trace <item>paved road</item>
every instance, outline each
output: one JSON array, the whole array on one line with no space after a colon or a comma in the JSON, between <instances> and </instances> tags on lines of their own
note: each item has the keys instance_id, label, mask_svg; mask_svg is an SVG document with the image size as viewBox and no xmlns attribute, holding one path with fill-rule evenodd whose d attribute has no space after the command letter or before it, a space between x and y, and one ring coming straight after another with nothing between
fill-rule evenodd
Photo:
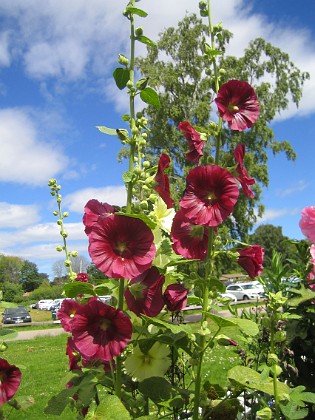
<instances>
[{"instance_id":1,"label":"paved road","mask_svg":"<svg viewBox=\"0 0 315 420\"><path fill-rule=\"evenodd\" d=\"M49 328L41 330L21 331L17 331L18 335L15 337L6 339L5 336L3 337L5 341L27 340L32 339L37 337L48 336L56 336L61 334L65 332L63 328Z\"/></svg>"}]
</instances>

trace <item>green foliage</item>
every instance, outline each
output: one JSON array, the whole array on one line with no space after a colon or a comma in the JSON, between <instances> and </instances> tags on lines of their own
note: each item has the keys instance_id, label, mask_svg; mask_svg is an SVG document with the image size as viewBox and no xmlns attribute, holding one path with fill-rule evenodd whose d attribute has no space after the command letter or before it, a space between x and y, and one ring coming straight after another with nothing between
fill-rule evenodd
<instances>
[{"instance_id":1,"label":"green foliage","mask_svg":"<svg viewBox=\"0 0 315 420\"><path fill-rule=\"evenodd\" d=\"M23 292L22 285L13 283L6 282L2 285L3 299L4 300L8 302L13 302L18 303L22 301L23 299Z\"/></svg>"},{"instance_id":2,"label":"green foliage","mask_svg":"<svg viewBox=\"0 0 315 420\"><path fill-rule=\"evenodd\" d=\"M36 264L31 262L27 260L25 260L21 269L20 282L22 285L24 291L26 292L30 292L37 288L38 288L41 283L42 280L39 274L38 269Z\"/></svg>"}]
</instances>

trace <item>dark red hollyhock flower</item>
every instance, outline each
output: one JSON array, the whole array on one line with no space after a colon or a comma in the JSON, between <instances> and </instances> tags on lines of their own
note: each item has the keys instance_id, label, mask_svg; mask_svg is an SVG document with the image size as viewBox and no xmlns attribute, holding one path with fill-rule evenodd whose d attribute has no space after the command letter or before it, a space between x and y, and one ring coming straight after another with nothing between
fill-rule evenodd
<instances>
[{"instance_id":1,"label":"dark red hollyhock flower","mask_svg":"<svg viewBox=\"0 0 315 420\"><path fill-rule=\"evenodd\" d=\"M186 218L192 223L197 225L210 226L215 227L222 223L231 213L237 200L239 193L238 185L234 177L225 169L217 165L199 166L191 169L186 179L187 186L183 197L180 202L180 204Z\"/></svg>"},{"instance_id":2,"label":"dark red hollyhock flower","mask_svg":"<svg viewBox=\"0 0 315 420\"><path fill-rule=\"evenodd\" d=\"M14 396L18 389L20 385L21 379L21 372L19 368L14 365L9 364L5 359L0 358L0 407L4 404Z\"/></svg>"},{"instance_id":3,"label":"dark red hollyhock flower","mask_svg":"<svg viewBox=\"0 0 315 420\"><path fill-rule=\"evenodd\" d=\"M260 112L260 106L254 89L245 81L231 80L221 86L218 92L217 98L215 100L219 113L223 120L227 122L232 130L243 131L246 129L251 127L257 120Z\"/></svg>"},{"instance_id":4,"label":"dark red hollyhock flower","mask_svg":"<svg viewBox=\"0 0 315 420\"><path fill-rule=\"evenodd\" d=\"M173 220L171 231L171 238L173 242L172 246L176 254L182 255L184 258L204 260L207 254L208 244L208 231L202 226L193 224L188 220L186 219L183 211L179 210L176 214Z\"/></svg>"},{"instance_id":5,"label":"dark red hollyhock flower","mask_svg":"<svg viewBox=\"0 0 315 420\"><path fill-rule=\"evenodd\" d=\"M237 261L240 266L246 271L251 278L255 278L255 277L260 275L263 269L264 249L259 245L254 245L238 250L239 256Z\"/></svg>"},{"instance_id":6,"label":"dark red hollyhock flower","mask_svg":"<svg viewBox=\"0 0 315 420\"><path fill-rule=\"evenodd\" d=\"M187 304L187 297L189 290L190 289L187 289L182 285L178 283L168 285L164 293L164 299L168 310L172 312L178 312L185 308Z\"/></svg>"},{"instance_id":7,"label":"dark red hollyhock flower","mask_svg":"<svg viewBox=\"0 0 315 420\"><path fill-rule=\"evenodd\" d=\"M130 320L122 311L97 300L92 299L86 305L82 305L78 310L75 315L72 322L72 332L74 345L84 358L89 359L98 359L102 361L109 361L122 352L131 338L132 330L132 325Z\"/></svg>"},{"instance_id":8,"label":"dark red hollyhock flower","mask_svg":"<svg viewBox=\"0 0 315 420\"><path fill-rule=\"evenodd\" d=\"M62 303L60 308L57 313L57 316L60 321L62 326L66 332L71 332L72 330L71 323L72 325L73 318L77 311L77 310L83 305L72 299L64 299Z\"/></svg>"},{"instance_id":9,"label":"dark red hollyhock flower","mask_svg":"<svg viewBox=\"0 0 315 420\"><path fill-rule=\"evenodd\" d=\"M200 133L199 133L186 121L180 123L178 127L184 134L187 141L188 145L190 151L186 153L186 157L190 162L195 163L195 164L199 162L200 157L203 156L203 148L205 144L205 141L201 140L201 138Z\"/></svg>"},{"instance_id":10,"label":"dark red hollyhock flower","mask_svg":"<svg viewBox=\"0 0 315 420\"><path fill-rule=\"evenodd\" d=\"M167 175L163 172L169 167L170 161L170 159L168 155L163 153L160 157L158 165L158 169L155 177L154 180L157 184L154 188L156 190L167 206L167 208L171 208L174 206L174 202L171 197L170 194L169 180Z\"/></svg>"},{"instance_id":11,"label":"dark red hollyhock flower","mask_svg":"<svg viewBox=\"0 0 315 420\"><path fill-rule=\"evenodd\" d=\"M138 277L130 281L129 286L125 292L125 297L128 308L137 315L143 314L147 316L154 317L160 313L164 305L164 302L162 294L162 287L165 280L164 275L161 275L156 267L151 267L150 269Z\"/></svg>"},{"instance_id":12,"label":"dark red hollyhock flower","mask_svg":"<svg viewBox=\"0 0 315 420\"><path fill-rule=\"evenodd\" d=\"M101 218L105 218L113 214L116 210L114 207L106 203L102 203L95 199L90 199L87 203L84 208L83 224L85 225L85 233L88 235L96 222Z\"/></svg>"},{"instance_id":13,"label":"dark red hollyhock flower","mask_svg":"<svg viewBox=\"0 0 315 420\"><path fill-rule=\"evenodd\" d=\"M109 217L99 219L93 228L89 236L89 246L88 250L91 258L95 265L100 270L106 275L113 278L134 278L140 275L150 267L156 252L153 234L149 227L143 221L139 219L114 214Z\"/></svg>"},{"instance_id":14,"label":"dark red hollyhock flower","mask_svg":"<svg viewBox=\"0 0 315 420\"><path fill-rule=\"evenodd\" d=\"M80 370L83 368L77 364L77 363L81 361L81 356L80 354L76 348L72 337L68 337L66 349L66 354L69 358L69 369L72 370Z\"/></svg>"},{"instance_id":15,"label":"dark red hollyhock flower","mask_svg":"<svg viewBox=\"0 0 315 420\"><path fill-rule=\"evenodd\" d=\"M236 170L239 176L237 178L239 181L242 187L244 193L246 197L249 197L254 198L254 195L249 186L255 184L255 182L254 178L250 178L248 175L247 171L243 164L243 162L245 154L245 146L244 144L240 144L235 148L234 153L234 158L238 165L237 164Z\"/></svg>"},{"instance_id":16,"label":"dark red hollyhock flower","mask_svg":"<svg viewBox=\"0 0 315 420\"><path fill-rule=\"evenodd\" d=\"M84 282L88 282L88 274L84 273L78 273L76 279L76 281Z\"/></svg>"}]
</instances>

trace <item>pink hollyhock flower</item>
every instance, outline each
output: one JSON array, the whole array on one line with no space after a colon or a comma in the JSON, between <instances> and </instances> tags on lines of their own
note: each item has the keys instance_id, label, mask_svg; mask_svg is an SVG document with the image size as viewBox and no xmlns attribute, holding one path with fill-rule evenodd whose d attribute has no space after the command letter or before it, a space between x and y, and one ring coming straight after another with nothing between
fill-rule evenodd
<instances>
[{"instance_id":1,"label":"pink hollyhock flower","mask_svg":"<svg viewBox=\"0 0 315 420\"><path fill-rule=\"evenodd\" d=\"M168 310L172 312L178 312L185 308L187 304L187 297L189 290L179 283L168 285L164 293L164 299Z\"/></svg>"},{"instance_id":2,"label":"pink hollyhock flower","mask_svg":"<svg viewBox=\"0 0 315 420\"><path fill-rule=\"evenodd\" d=\"M239 250L238 249L239 257L237 261L240 266L246 271L251 278L255 278L255 277L260 275L263 269L264 250L261 246L257 245L253 245Z\"/></svg>"},{"instance_id":3,"label":"pink hollyhock flower","mask_svg":"<svg viewBox=\"0 0 315 420\"><path fill-rule=\"evenodd\" d=\"M201 156L203 156L203 148L205 144L205 141L201 140L201 138L200 133L199 133L186 121L180 123L178 127L184 134L187 141L188 145L190 151L186 153L186 156L189 161L193 163L198 163Z\"/></svg>"},{"instance_id":4,"label":"pink hollyhock flower","mask_svg":"<svg viewBox=\"0 0 315 420\"><path fill-rule=\"evenodd\" d=\"M114 207L106 203L102 203L95 199L90 199L87 203L84 208L83 224L85 225L85 231L88 236L92 228L97 221L101 218L105 218L113 214L116 210Z\"/></svg>"},{"instance_id":5,"label":"pink hollyhock flower","mask_svg":"<svg viewBox=\"0 0 315 420\"><path fill-rule=\"evenodd\" d=\"M246 129L251 127L257 120L260 112L260 106L254 89L245 81L231 80L222 85L219 90L217 97L215 100L219 113L223 120L227 122L232 130L243 131Z\"/></svg>"},{"instance_id":6,"label":"pink hollyhock flower","mask_svg":"<svg viewBox=\"0 0 315 420\"><path fill-rule=\"evenodd\" d=\"M88 282L88 274L84 273L78 273L76 279L76 281L84 282Z\"/></svg>"},{"instance_id":7,"label":"pink hollyhock flower","mask_svg":"<svg viewBox=\"0 0 315 420\"><path fill-rule=\"evenodd\" d=\"M75 315L77 311L77 310L83 305L72 299L64 299L62 303L60 308L57 313L57 316L60 321L62 326L66 332L70 332L72 331L72 327L71 327L74 315Z\"/></svg>"},{"instance_id":8,"label":"pink hollyhock flower","mask_svg":"<svg viewBox=\"0 0 315 420\"><path fill-rule=\"evenodd\" d=\"M72 322L72 332L74 345L84 358L89 359L98 359L102 361L109 361L122 352L130 340L132 332L132 325L130 320L122 311L97 300L92 299L86 305L82 305L78 310L75 315Z\"/></svg>"},{"instance_id":9,"label":"pink hollyhock flower","mask_svg":"<svg viewBox=\"0 0 315 420\"><path fill-rule=\"evenodd\" d=\"M151 267L150 269L138 277L130 281L129 286L125 292L125 297L128 308L137 315L143 314L150 317L155 317L160 313L164 305L164 302L162 294L162 287L165 280L164 275L161 275L156 267Z\"/></svg>"},{"instance_id":10,"label":"pink hollyhock flower","mask_svg":"<svg viewBox=\"0 0 315 420\"><path fill-rule=\"evenodd\" d=\"M96 267L106 275L113 278L134 278L138 276L148 269L151 265L156 253L153 234L149 227L143 221L139 219L114 214L109 217L99 219L89 235L89 247L88 249L90 256Z\"/></svg>"},{"instance_id":11,"label":"pink hollyhock flower","mask_svg":"<svg viewBox=\"0 0 315 420\"><path fill-rule=\"evenodd\" d=\"M254 198L254 195L252 191L249 187L251 185L255 184L255 182L254 178L250 178L248 175L247 171L243 164L243 160L245 155L245 146L244 144L240 144L235 148L234 152L234 156L235 160L237 163L236 172L237 172L239 176L237 178L239 181L242 187L244 193L246 197L249 197Z\"/></svg>"},{"instance_id":12,"label":"pink hollyhock flower","mask_svg":"<svg viewBox=\"0 0 315 420\"><path fill-rule=\"evenodd\" d=\"M238 198L239 192L238 186L234 177L225 169L216 165L200 166L191 169L186 179L187 187L184 195L180 202L181 207L186 218L192 223L197 225L210 226L215 227L222 223L231 213Z\"/></svg>"},{"instance_id":13,"label":"pink hollyhock flower","mask_svg":"<svg viewBox=\"0 0 315 420\"><path fill-rule=\"evenodd\" d=\"M299 223L300 228L303 234L310 242L315 243L315 206L309 206L302 209L302 215L301 219Z\"/></svg>"},{"instance_id":14,"label":"pink hollyhock flower","mask_svg":"<svg viewBox=\"0 0 315 420\"><path fill-rule=\"evenodd\" d=\"M176 254L182 255L184 258L204 260L207 254L208 244L208 231L203 226L197 225L190 223L190 221L186 219L183 211L179 210L174 217L172 226L171 231L171 238L173 242L172 246Z\"/></svg>"},{"instance_id":15,"label":"pink hollyhock flower","mask_svg":"<svg viewBox=\"0 0 315 420\"><path fill-rule=\"evenodd\" d=\"M19 368L14 365L9 364L6 359L0 358L0 407L4 404L14 396L18 389L20 385L21 379L21 372Z\"/></svg>"},{"instance_id":16,"label":"pink hollyhock flower","mask_svg":"<svg viewBox=\"0 0 315 420\"><path fill-rule=\"evenodd\" d=\"M163 153L160 157L158 165L158 169L156 174L154 180L157 184L154 188L156 190L167 206L167 208L170 208L174 206L174 202L171 197L170 192L169 181L168 176L163 172L169 167L170 161L170 159L168 155Z\"/></svg>"}]
</instances>

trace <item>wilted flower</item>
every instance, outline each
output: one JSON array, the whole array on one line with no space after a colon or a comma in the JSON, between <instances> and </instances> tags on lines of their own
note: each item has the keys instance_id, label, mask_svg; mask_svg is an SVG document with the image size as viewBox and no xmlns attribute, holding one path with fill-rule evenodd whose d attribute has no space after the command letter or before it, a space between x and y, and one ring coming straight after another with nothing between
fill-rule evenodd
<instances>
[{"instance_id":1,"label":"wilted flower","mask_svg":"<svg viewBox=\"0 0 315 420\"><path fill-rule=\"evenodd\" d=\"M189 290L179 283L168 285L164 293L164 299L168 310L172 312L178 312L185 308L187 304L187 297Z\"/></svg>"},{"instance_id":2,"label":"wilted flower","mask_svg":"<svg viewBox=\"0 0 315 420\"><path fill-rule=\"evenodd\" d=\"M207 229L203 226L193 224L187 219L186 219L183 211L179 210L176 214L173 223L171 231L171 238L173 242L172 246L174 250L177 254L182 255L184 258L204 260L207 254L208 244L208 233Z\"/></svg>"},{"instance_id":3,"label":"wilted flower","mask_svg":"<svg viewBox=\"0 0 315 420\"><path fill-rule=\"evenodd\" d=\"M186 121L180 123L178 127L184 134L187 141L188 145L190 151L186 153L186 157L190 162L194 163L198 163L201 156L203 156L203 148L205 144L205 141L201 139L201 135Z\"/></svg>"},{"instance_id":4,"label":"wilted flower","mask_svg":"<svg viewBox=\"0 0 315 420\"><path fill-rule=\"evenodd\" d=\"M130 281L129 286L125 292L125 297L128 308L137 315L143 314L147 316L154 317L160 313L164 305L164 302L162 294L162 287L165 280L164 275L161 275L156 267L151 267L150 269L138 277Z\"/></svg>"},{"instance_id":5,"label":"wilted flower","mask_svg":"<svg viewBox=\"0 0 315 420\"><path fill-rule=\"evenodd\" d=\"M236 171L238 174L237 180L238 179L242 187L244 193L246 197L251 197L253 199L254 195L252 191L249 187L251 185L255 184L255 182L254 178L250 178L248 175L247 171L243 164L243 160L245 155L245 146L244 144L240 144L235 148L234 152L234 156L235 160L237 163Z\"/></svg>"},{"instance_id":6,"label":"wilted flower","mask_svg":"<svg viewBox=\"0 0 315 420\"><path fill-rule=\"evenodd\" d=\"M85 225L85 230L86 234L89 234L94 225L100 218L104 218L109 216L113 214L116 210L114 207L106 203L102 203L95 199L90 199L87 203L84 208L83 224Z\"/></svg>"},{"instance_id":7,"label":"wilted flower","mask_svg":"<svg viewBox=\"0 0 315 420\"><path fill-rule=\"evenodd\" d=\"M93 299L85 305L81 305L72 321L72 328L73 342L75 347L85 359L98 359L102 361L109 361L122 352L130 340L132 332L132 325L130 319L121 310L116 309L97 300Z\"/></svg>"},{"instance_id":8,"label":"wilted flower","mask_svg":"<svg viewBox=\"0 0 315 420\"><path fill-rule=\"evenodd\" d=\"M125 363L125 368L128 375L132 376L132 378L136 380L141 381L147 378L154 377L162 377L167 371L171 364L171 360L169 356L170 350L168 346L159 342L155 342L148 352L144 353L141 350L138 344L133 350L133 353L126 358Z\"/></svg>"},{"instance_id":9,"label":"wilted flower","mask_svg":"<svg viewBox=\"0 0 315 420\"><path fill-rule=\"evenodd\" d=\"M59 310L58 311L57 316L60 321L62 326L66 332L71 332L71 324L74 316L77 311L82 305L73 299L64 299L62 303Z\"/></svg>"},{"instance_id":10,"label":"wilted flower","mask_svg":"<svg viewBox=\"0 0 315 420\"><path fill-rule=\"evenodd\" d=\"M191 169L186 179L187 186L183 197L180 202L180 204L186 218L193 224L207 226L217 226L223 222L231 213L238 198L239 190L235 178L225 169L216 165L200 166Z\"/></svg>"},{"instance_id":11,"label":"wilted flower","mask_svg":"<svg viewBox=\"0 0 315 420\"><path fill-rule=\"evenodd\" d=\"M315 243L315 206L311 206L303 208L302 213L301 219L299 223L300 228L303 234L310 242Z\"/></svg>"},{"instance_id":12,"label":"wilted flower","mask_svg":"<svg viewBox=\"0 0 315 420\"><path fill-rule=\"evenodd\" d=\"M258 118L260 111L259 103L254 89L245 81L231 80L222 85L219 90L215 101L217 105L219 113L223 120L227 122L232 130L243 131L248 128L249 128L255 123Z\"/></svg>"},{"instance_id":13,"label":"wilted flower","mask_svg":"<svg viewBox=\"0 0 315 420\"><path fill-rule=\"evenodd\" d=\"M0 358L0 407L4 404L14 396L18 389L21 381L21 372L19 368L14 365L9 364L6 359Z\"/></svg>"},{"instance_id":14,"label":"wilted flower","mask_svg":"<svg viewBox=\"0 0 315 420\"><path fill-rule=\"evenodd\" d=\"M251 278L255 278L255 277L260 275L263 269L264 249L259 245L253 245L239 250L238 249L239 257L237 261L240 266L246 271Z\"/></svg>"},{"instance_id":15,"label":"wilted flower","mask_svg":"<svg viewBox=\"0 0 315 420\"><path fill-rule=\"evenodd\" d=\"M154 180L157 184L154 188L166 204L168 208L170 208L174 206L174 202L171 197L170 192L169 181L168 176L163 172L169 167L170 161L170 159L168 155L163 153L160 157L158 165L158 169L156 174Z\"/></svg>"},{"instance_id":16,"label":"wilted flower","mask_svg":"<svg viewBox=\"0 0 315 420\"><path fill-rule=\"evenodd\" d=\"M154 238L151 230L142 220L115 214L109 217L99 219L89 235L89 254L96 267L106 275L113 278L134 278L140 275L150 267L155 255L156 250L153 241Z\"/></svg>"}]
</instances>

